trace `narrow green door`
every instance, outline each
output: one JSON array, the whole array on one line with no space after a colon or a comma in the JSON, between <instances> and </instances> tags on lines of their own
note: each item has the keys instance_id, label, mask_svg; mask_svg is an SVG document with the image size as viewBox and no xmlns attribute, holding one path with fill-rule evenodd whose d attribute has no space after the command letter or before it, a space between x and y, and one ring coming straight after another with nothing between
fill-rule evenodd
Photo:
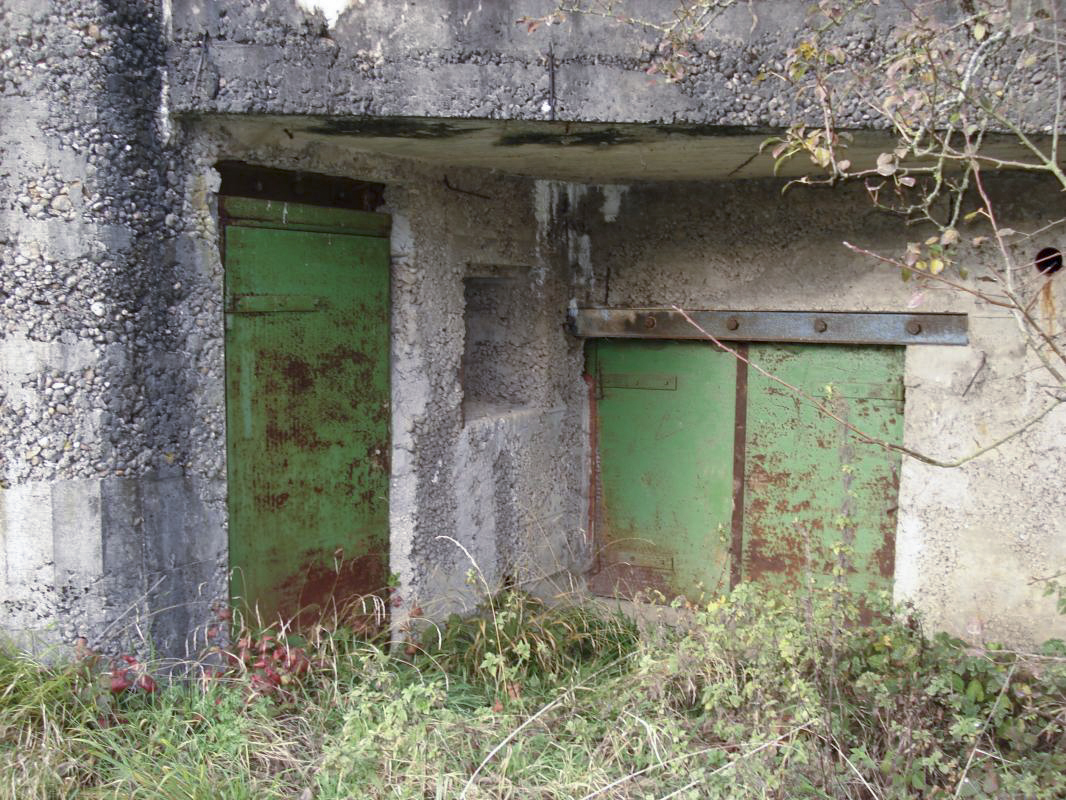
<instances>
[{"instance_id":1,"label":"narrow green door","mask_svg":"<svg viewBox=\"0 0 1066 800\"><path fill-rule=\"evenodd\" d=\"M785 387L749 369L745 468L743 578L791 586L808 577L823 585L839 576L856 592L890 588L893 575L900 454L861 440L852 432ZM750 359L764 369L822 402L840 418L872 436L888 442L901 442L903 417L903 347L884 346L782 345L760 344L750 346Z\"/></svg>"},{"instance_id":2,"label":"narrow green door","mask_svg":"<svg viewBox=\"0 0 1066 800\"><path fill-rule=\"evenodd\" d=\"M594 592L629 595L641 590L656 590L668 597L720 590L729 584L733 474L735 361L704 342L594 340L588 345L594 428L599 443L594 481L594 528L598 560L590 581Z\"/></svg>"},{"instance_id":3,"label":"narrow green door","mask_svg":"<svg viewBox=\"0 0 1066 800\"><path fill-rule=\"evenodd\" d=\"M383 588L387 578L388 537L389 365L389 275L388 218L383 215L225 197L226 368L229 541L232 598L268 623L280 617L309 619Z\"/></svg>"},{"instance_id":4,"label":"narrow green door","mask_svg":"<svg viewBox=\"0 0 1066 800\"><path fill-rule=\"evenodd\" d=\"M597 593L628 595L645 588L695 599L745 579L792 587L812 576L817 584L841 579L858 591L891 587L900 456L864 441L787 389L707 342L607 339L588 343L588 365L594 457L590 522L598 555L589 586ZM899 441L902 435L903 347L751 344L738 346L756 364L824 402L841 418L884 441Z\"/></svg>"}]
</instances>

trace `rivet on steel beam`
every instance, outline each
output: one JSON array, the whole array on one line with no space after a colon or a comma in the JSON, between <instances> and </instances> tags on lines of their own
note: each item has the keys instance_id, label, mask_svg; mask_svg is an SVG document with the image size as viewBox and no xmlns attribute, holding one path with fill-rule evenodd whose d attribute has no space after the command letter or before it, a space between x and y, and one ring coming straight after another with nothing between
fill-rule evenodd
<instances>
[{"instance_id":1,"label":"rivet on steel beam","mask_svg":"<svg viewBox=\"0 0 1066 800\"><path fill-rule=\"evenodd\" d=\"M739 320L735 317L729 317L726 321L725 325L728 330L732 331L736 331L739 327Z\"/></svg>"},{"instance_id":2,"label":"rivet on steel beam","mask_svg":"<svg viewBox=\"0 0 1066 800\"><path fill-rule=\"evenodd\" d=\"M916 320L911 320L906 323L905 328L907 332L912 335L917 335L921 333L922 327L920 323Z\"/></svg>"},{"instance_id":3,"label":"rivet on steel beam","mask_svg":"<svg viewBox=\"0 0 1066 800\"><path fill-rule=\"evenodd\" d=\"M655 317L651 315L647 315L644 320L644 327L650 329L656 326L657 321Z\"/></svg>"},{"instance_id":4,"label":"rivet on steel beam","mask_svg":"<svg viewBox=\"0 0 1066 800\"><path fill-rule=\"evenodd\" d=\"M814 328L816 332L821 333L825 332L828 328L826 321L821 319L816 319L814 323Z\"/></svg>"}]
</instances>

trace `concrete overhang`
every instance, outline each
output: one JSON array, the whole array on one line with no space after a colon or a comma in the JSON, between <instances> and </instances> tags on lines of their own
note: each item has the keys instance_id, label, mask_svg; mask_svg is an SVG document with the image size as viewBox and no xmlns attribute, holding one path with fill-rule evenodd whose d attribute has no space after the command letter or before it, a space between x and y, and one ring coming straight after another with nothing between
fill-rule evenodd
<instances>
[{"instance_id":1,"label":"concrete overhang","mask_svg":"<svg viewBox=\"0 0 1066 800\"><path fill-rule=\"evenodd\" d=\"M760 145L780 131L704 125L388 117L347 117L211 115L207 118L230 130L240 140L255 144L284 143L297 148L323 142L360 151L416 159L448 167L473 167L545 179L592 183L650 181L689 181L766 178L775 175L769 146L760 151ZM885 132L857 131L845 154L857 168L873 167L879 154L892 149L895 141ZM1015 137L986 138L983 152L1006 160L1027 156ZM796 177L816 170L808 158L802 155L781 166L778 177Z\"/></svg>"}]
</instances>

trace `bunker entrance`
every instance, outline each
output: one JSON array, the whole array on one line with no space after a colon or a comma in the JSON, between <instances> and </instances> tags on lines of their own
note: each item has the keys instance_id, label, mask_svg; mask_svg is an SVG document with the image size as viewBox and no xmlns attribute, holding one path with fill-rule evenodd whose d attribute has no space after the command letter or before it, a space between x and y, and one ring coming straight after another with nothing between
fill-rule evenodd
<instances>
[{"instance_id":1,"label":"bunker entrance","mask_svg":"<svg viewBox=\"0 0 1066 800\"><path fill-rule=\"evenodd\" d=\"M589 388L593 459L590 512L596 556L588 581L594 593L627 597L640 593L670 599L681 594L695 601L750 579L786 588L843 581L859 593L892 587L901 456L865 439L902 441L904 346L908 336L952 344L965 343L965 317L945 315L867 315L893 319L860 319L860 315L823 315L701 312L717 338L735 341L726 353L686 321L688 342L670 338L682 331L673 312L614 312L597 310L577 313L575 333L592 337L586 344L586 378ZM802 341L736 341L761 330ZM853 341L819 344L816 337L826 334Z\"/></svg>"},{"instance_id":2,"label":"bunker entrance","mask_svg":"<svg viewBox=\"0 0 1066 800\"><path fill-rule=\"evenodd\" d=\"M265 625L281 619L305 624L337 614L366 625L384 591L388 576L389 386L389 217L376 213L257 198L224 196L221 205L224 226L227 453L230 569L232 601Z\"/></svg>"}]
</instances>

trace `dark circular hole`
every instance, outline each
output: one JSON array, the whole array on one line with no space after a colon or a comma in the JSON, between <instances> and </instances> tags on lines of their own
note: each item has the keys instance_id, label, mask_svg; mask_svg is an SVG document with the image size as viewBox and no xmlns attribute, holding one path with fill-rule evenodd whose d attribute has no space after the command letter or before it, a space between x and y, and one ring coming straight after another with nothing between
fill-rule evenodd
<instances>
[{"instance_id":1,"label":"dark circular hole","mask_svg":"<svg viewBox=\"0 0 1066 800\"><path fill-rule=\"evenodd\" d=\"M1035 259L1035 266L1039 273L1046 275L1051 275L1059 271L1063 266L1063 258L1062 254L1058 249L1049 247L1039 251Z\"/></svg>"}]
</instances>

